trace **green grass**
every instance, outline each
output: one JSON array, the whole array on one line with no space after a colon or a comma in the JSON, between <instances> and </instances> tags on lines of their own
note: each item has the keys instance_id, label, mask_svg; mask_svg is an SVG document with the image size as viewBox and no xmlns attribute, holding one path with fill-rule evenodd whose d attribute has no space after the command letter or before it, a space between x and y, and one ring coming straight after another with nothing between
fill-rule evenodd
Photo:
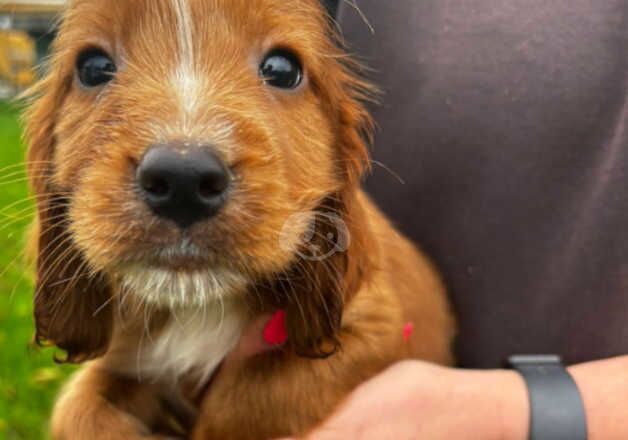
<instances>
[{"instance_id":1,"label":"green grass","mask_svg":"<svg viewBox=\"0 0 628 440\"><path fill-rule=\"evenodd\" d=\"M0 102L0 438L9 440L20 439L34 440L47 438L47 421L54 398L71 369L55 365L52 359L53 352L33 349L31 343L33 333L32 304L32 276L23 256L25 230L32 217L33 208L29 198L22 163L25 150L20 142L21 134L18 111L15 106Z\"/></svg>"}]
</instances>

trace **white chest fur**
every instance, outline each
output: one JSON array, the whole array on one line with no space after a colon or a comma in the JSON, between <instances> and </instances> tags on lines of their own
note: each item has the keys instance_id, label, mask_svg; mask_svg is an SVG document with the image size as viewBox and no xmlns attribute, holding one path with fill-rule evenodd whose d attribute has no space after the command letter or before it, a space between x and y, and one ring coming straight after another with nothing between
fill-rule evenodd
<instances>
[{"instance_id":1,"label":"white chest fur","mask_svg":"<svg viewBox=\"0 0 628 440\"><path fill-rule=\"evenodd\" d=\"M200 385L204 384L229 352L235 347L243 331L246 321L245 313L229 301L208 304L204 307L172 310L170 319L158 333L144 333L135 350L135 360L129 365L127 357L125 371L143 381L175 383L181 379L192 379Z\"/></svg>"}]
</instances>

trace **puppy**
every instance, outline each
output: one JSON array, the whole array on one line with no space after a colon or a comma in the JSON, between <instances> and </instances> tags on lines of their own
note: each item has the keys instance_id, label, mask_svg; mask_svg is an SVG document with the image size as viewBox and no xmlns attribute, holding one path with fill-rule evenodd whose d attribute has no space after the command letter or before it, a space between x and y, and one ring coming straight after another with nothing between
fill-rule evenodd
<instances>
[{"instance_id":1,"label":"puppy","mask_svg":"<svg viewBox=\"0 0 628 440\"><path fill-rule=\"evenodd\" d=\"M64 15L46 76L32 91L33 101L27 114L28 168L38 207L38 262L35 310L37 342L57 346L64 354L60 362L87 363L61 394L51 423L54 439L144 439L175 431L197 439L259 439L302 434L324 419L353 388L398 360L412 357L450 365L454 324L439 276L425 257L387 221L360 188L360 180L369 163L366 145L372 124L363 102L372 89L355 74L355 67L339 48L330 21L317 0L70 0ZM253 319L278 312L284 313L287 338L282 348L218 368Z\"/></svg>"}]
</instances>

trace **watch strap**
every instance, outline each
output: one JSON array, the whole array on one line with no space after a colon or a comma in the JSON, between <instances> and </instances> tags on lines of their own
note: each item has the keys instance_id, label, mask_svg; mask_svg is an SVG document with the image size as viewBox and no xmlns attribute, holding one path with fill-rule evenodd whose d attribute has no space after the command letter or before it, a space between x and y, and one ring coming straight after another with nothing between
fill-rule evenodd
<instances>
[{"instance_id":1,"label":"watch strap","mask_svg":"<svg viewBox=\"0 0 628 440\"><path fill-rule=\"evenodd\" d=\"M582 398L576 383L563 365L560 357L553 355L534 355L532 356L512 356L509 360L510 365L522 375L526 383L528 391L531 411L529 440L587 440L586 416Z\"/></svg>"}]
</instances>

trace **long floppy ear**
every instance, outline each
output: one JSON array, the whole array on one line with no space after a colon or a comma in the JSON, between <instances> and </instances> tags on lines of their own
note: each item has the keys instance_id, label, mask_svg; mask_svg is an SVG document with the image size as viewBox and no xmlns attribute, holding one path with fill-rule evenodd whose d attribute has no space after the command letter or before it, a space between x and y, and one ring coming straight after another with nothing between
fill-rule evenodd
<instances>
[{"instance_id":1,"label":"long floppy ear","mask_svg":"<svg viewBox=\"0 0 628 440\"><path fill-rule=\"evenodd\" d=\"M326 357L334 353L340 346L339 335L345 306L368 279L372 271L374 250L365 219L365 212L356 200L355 189L329 197L314 214L310 230L306 235L309 239L298 253L298 260L287 274L278 281L276 288L283 298L287 314L286 321L289 342L299 355L309 357Z\"/></svg>"},{"instance_id":2,"label":"long floppy ear","mask_svg":"<svg viewBox=\"0 0 628 440\"><path fill-rule=\"evenodd\" d=\"M338 191L330 195L317 209L296 262L293 266L285 281L279 281L279 289L287 303L287 326L289 342L301 356L324 357L333 354L340 346L338 337L345 305L368 279L372 271L376 252L362 203L359 198L362 176L369 166L368 144L372 136L372 120L363 102L376 91L352 72L358 67L340 55L334 55L335 47L328 49L334 72L324 79L325 84L314 84L327 108L325 113L335 116L336 151L338 167L336 171L342 184Z\"/></svg>"},{"instance_id":3,"label":"long floppy ear","mask_svg":"<svg viewBox=\"0 0 628 440\"><path fill-rule=\"evenodd\" d=\"M58 115L71 84L71 78L64 79L52 73L31 91L33 101L25 113L26 137L29 146L27 154L27 170L31 187L36 197L37 209L36 227L32 229L36 233L37 266L36 288L34 302L34 313L36 329L35 340L38 345L55 345L66 352L66 357L59 362L82 362L102 354L107 348L112 326L112 314L110 304L110 289L102 276L91 273L67 226L68 220L67 213L70 194L61 190L53 182L54 172L55 126Z\"/></svg>"}]
</instances>

